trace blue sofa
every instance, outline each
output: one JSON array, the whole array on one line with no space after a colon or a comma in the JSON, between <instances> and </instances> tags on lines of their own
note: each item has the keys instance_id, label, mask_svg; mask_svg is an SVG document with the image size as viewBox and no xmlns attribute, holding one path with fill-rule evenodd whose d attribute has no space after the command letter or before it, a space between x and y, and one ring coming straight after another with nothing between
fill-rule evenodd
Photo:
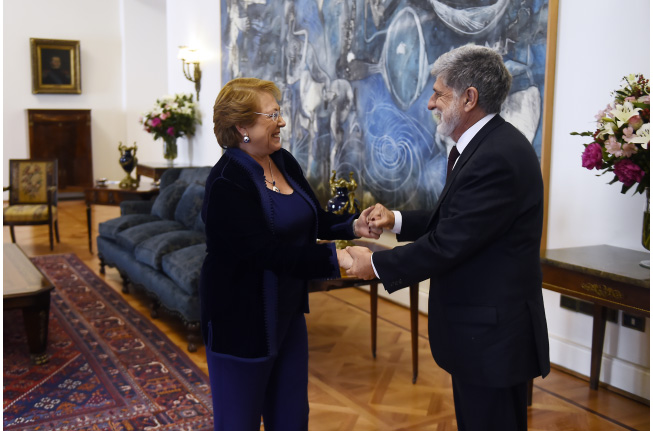
<instances>
[{"instance_id":1,"label":"blue sofa","mask_svg":"<svg viewBox=\"0 0 653 431\"><path fill-rule=\"evenodd\" d=\"M201 268L206 252L204 225L200 215L204 193L204 184L212 167L195 168L172 168L165 171L160 179L160 192L154 201L127 201L121 203L121 216L99 224L99 235L96 240L101 273L105 274L105 266L114 267L118 270L123 281L123 292L129 293L129 285L144 289L152 300L150 305L152 317L158 317L159 308L181 318L187 331L188 351L196 351L200 339L200 311L198 289Z\"/></svg>"}]
</instances>

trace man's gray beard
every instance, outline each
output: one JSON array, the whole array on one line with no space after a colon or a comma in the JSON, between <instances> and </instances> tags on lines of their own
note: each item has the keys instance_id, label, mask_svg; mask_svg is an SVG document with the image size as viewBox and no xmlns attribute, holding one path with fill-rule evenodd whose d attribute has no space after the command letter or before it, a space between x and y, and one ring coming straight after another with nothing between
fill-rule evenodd
<instances>
[{"instance_id":1,"label":"man's gray beard","mask_svg":"<svg viewBox=\"0 0 653 431\"><path fill-rule=\"evenodd\" d=\"M456 99L448 107L446 112L440 112L440 121L438 125L436 130L439 134L444 136L451 137L451 135L460 122L461 114L460 110L456 110L455 112L451 113L455 106L458 99Z\"/></svg>"}]
</instances>

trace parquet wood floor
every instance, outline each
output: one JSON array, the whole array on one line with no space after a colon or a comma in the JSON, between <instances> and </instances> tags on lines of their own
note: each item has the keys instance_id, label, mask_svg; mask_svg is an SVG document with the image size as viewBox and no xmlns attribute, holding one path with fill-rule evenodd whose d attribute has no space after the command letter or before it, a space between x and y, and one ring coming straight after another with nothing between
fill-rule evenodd
<instances>
[{"instance_id":1,"label":"parquet wood floor","mask_svg":"<svg viewBox=\"0 0 653 431\"><path fill-rule=\"evenodd\" d=\"M450 377L434 363L428 345L427 316L419 316L419 374L416 384L412 384L409 313L407 308L379 299L377 357L373 359L370 347L369 295L357 288L310 294L311 313L307 315L310 352L309 371L310 431L338 431L423 430L456 431L456 426ZM630 399L604 388L592 392L586 380L555 369L547 378L535 380L532 406L529 410L529 430L587 430L598 431L650 429L650 406ZM83 201L61 201L60 206L60 242L50 253L46 226L16 228L17 242L29 256L56 253L74 253L99 274L99 260L88 252L85 207ZM185 350L186 342L182 328L176 321L165 316L152 321L167 334L176 345ZM93 206L93 239L97 234L97 223L120 215L117 207ZM148 317L149 311L144 295L134 292L124 296L131 305ZM117 290L121 291L121 281L116 269L108 268L104 280ZM204 348L188 355L207 373ZM3 241L10 242L9 230L5 227Z\"/></svg>"}]
</instances>

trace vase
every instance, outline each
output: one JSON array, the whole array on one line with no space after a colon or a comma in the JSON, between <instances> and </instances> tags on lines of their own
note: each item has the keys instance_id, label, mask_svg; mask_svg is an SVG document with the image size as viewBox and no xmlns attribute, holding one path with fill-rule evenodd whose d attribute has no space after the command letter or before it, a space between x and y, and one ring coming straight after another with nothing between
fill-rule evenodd
<instances>
[{"instance_id":1,"label":"vase","mask_svg":"<svg viewBox=\"0 0 653 431\"><path fill-rule=\"evenodd\" d=\"M645 207L643 215L642 236L642 244L645 249L650 250L650 193L649 188L646 188L646 198ZM640 261L640 266L647 268L650 268L650 259Z\"/></svg>"},{"instance_id":2,"label":"vase","mask_svg":"<svg viewBox=\"0 0 653 431\"><path fill-rule=\"evenodd\" d=\"M168 165L172 166L177 156L177 138L173 136L164 136L163 139L163 149L164 157L168 163Z\"/></svg>"},{"instance_id":3,"label":"vase","mask_svg":"<svg viewBox=\"0 0 653 431\"><path fill-rule=\"evenodd\" d=\"M119 188L138 188L138 180L132 177L131 173L135 168L137 161L136 155L137 147L135 142L133 147L127 147L119 143L119 151L121 155L119 159L119 162L124 171L128 174L126 176L119 184Z\"/></svg>"}]
</instances>

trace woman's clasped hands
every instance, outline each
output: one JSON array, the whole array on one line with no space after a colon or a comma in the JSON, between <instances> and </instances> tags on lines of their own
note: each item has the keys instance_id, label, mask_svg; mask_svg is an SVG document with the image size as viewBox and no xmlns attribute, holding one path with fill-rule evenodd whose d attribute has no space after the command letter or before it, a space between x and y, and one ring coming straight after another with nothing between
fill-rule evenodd
<instances>
[{"instance_id":1,"label":"woman's clasped hands","mask_svg":"<svg viewBox=\"0 0 653 431\"><path fill-rule=\"evenodd\" d=\"M377 204L364 210L354 224L354 231L356 236L373 239L378 239L385 228L390 229L394 227L395 218L393 212L388 210L382 204ZM372 253L368 248L359 246L350 246L343 250L337 250L338 263L342 268L346 270L348 275L352 275L367 280L372 279L376 277L372 266L371 257Z\"/></svg>"}]
</instances>

